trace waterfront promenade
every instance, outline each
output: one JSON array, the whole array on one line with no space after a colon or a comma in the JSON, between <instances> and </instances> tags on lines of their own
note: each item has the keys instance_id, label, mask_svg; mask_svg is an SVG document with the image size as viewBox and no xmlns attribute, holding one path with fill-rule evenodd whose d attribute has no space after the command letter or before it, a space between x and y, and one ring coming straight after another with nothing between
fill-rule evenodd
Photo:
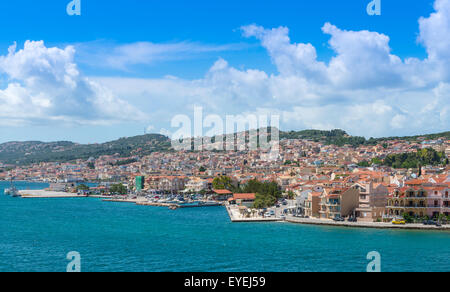
<instances>
[{"instance_id":1,"label":"waterfront promenade","mask_svg":"<svg viewBox=\"0 0 450 292\"><path fill-rule=\"evenodd\" d=\"M338 227L360 228L381 229L392 229L415 230L425 230L446 231L450 231L450 225L437 226L418 224L395 225L391 223L375 222L337 222L328 219L308 218L300 218L291 216L287 216L282 218L278 217L265 217L258 215L249 215L245 216L239 209L238 206L226 205L226 210L232 223L255 222L285 222L298 224L311 225L333 226Z\"/></svg>"},{"instance_id":2,"label":"waterfront promenade","mask_svg":"<svg viewBox=\"0 0 450 292\"><path fill-rule=\"evenodd\" d=\"M231 221L234 223L245 222L275 222L282 221L282 219L274 217L263 217L258 215L250 216L244 216L244 215L240 213L239 208L236 207L238 206L227 205L229 204L225 205L226 209Z\"/></svg>"},{"instance_id":3,"label":"waterfront promenade","mask_svg":"<svg viewBox=\"0 0 450 292\"><path fill-rule=\"evenodd\" d=\"M422 230L439 230L450 231L450 225L444 225L440 227L420 224L395 225L391 223L373 222L336 222L332 220L321 219L303 218L299 218L291 216L288 216L285 221L287 222L299 224L319 225L332 226L348 227L361 228L389 229L399 229Z\"/></svg>"}]
</instances>

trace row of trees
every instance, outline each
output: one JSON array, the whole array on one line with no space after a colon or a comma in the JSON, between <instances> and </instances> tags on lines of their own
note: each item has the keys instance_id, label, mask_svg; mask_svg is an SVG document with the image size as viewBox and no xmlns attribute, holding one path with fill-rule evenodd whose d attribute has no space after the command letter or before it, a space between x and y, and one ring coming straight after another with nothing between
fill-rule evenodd
<instances>
[{"instance_id":1,"label":"row of trees","mask_svg":"<svg viewBox=\"0 0 450 292\"><path fill-rule=\"evenodd\" d=\"M438 222L446 224L446 223L450 222L450 216L446 216L445 214L439 214L438 216L432 217L427 216L421 217L415 217L406 213L402 215L404 219L407 223L422 223L420 222L431 220L431 219L434 220L438 221Z\"/></svg>"},{"instance_id":2,"label":"row of trees","mask_svg":"<svg viewBox=\"0 0 450 292\"><path fill-rule=\"evenodd\" d=\"M449 161L444 152L438 152L430 147L425 149L420 149L413 153L409 153L393 154L389 155L383 160L379 158L374 158L370 161L365 160L358 163L358 166L363 167L369 167L373 165L384 165L389 166L395 168L421 168L421 166L430 165L436 166L437 165L441 165L445 166L449 164Z\"/></svg>"},{"instance_id":3,"label":"row of trees","mask_svg":"<svg viewBox=\"0 0 450 292\"><path fill-rule=\"evenodd\" d=\"M111 194L118 195L125 195L128 193L127 186L126 188L123 184L119 183L120 184L115 184L110 186L109 190ZM90 187L84 184L81 184L76 187L77 192L78 191L89 191L90 189Z\"/></svg>"},{"instance_id":4,"label":"row of trees","mask_svg":"<svg viewBox=\"0 0 450 292\"><path fill-rule=\"evenodd\" d=\"M447 165L449 161L446 157L444 152L438 152L432 148L418 149L416 153L410 153L392 154L387 156L384 160L383 164L395 168L418 168L422 165L434 165L432 166L441 165Z\"/></svg>"}]
</instances>

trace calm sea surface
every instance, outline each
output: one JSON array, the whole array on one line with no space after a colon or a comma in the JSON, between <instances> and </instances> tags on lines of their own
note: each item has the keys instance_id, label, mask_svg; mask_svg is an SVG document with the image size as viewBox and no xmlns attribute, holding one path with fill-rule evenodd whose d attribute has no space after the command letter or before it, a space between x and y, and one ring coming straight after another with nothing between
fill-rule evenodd
<instances>
[{"instance_id":1,"label":"calm sea surface","mask_svg":"<svg viewBox=\"0 0 450 292\"><path fill-rule=\"evenodd\" d=\"M386 271L450 271L450 232L435 232L352 229L296 225L283 223L271 223L231 224L224 208L218 207L183 209L172 211L166 208L148 207L122 203L110 203L91 198L61 199L23 199L4 196L2 190L10 184L0 181L0 271L65 271L69 261L65 259L68 252L77 250L81 255L82 271L317 271L366 271L368 251L378 251L381 255L381 270ZM41 189L48 185L19 182L15 185L20 189Z\"/></svg>"}]
</instances>

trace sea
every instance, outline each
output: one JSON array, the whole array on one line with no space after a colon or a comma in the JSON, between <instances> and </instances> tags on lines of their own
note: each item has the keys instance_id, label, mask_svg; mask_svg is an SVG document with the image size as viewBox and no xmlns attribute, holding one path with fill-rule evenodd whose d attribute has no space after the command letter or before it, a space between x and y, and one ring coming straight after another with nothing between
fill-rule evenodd
<instances>
[{"instance_id":1,"label":"sea","mask_svg":"<svg viewBox=\"0 0 450 292\"><path fill-rule=\"evenodd\" d=\"M156 272L160 271L179 272L281 272L346 271L365 272L373 261L374 251L381 271L389 272L402 271L450 271L450 232L361 229L303 225L284 223L231 223L224 207L185 208L176 210L160 207L139 206L127 203L104 202L100 199L92 198L22 199L3 195L3 189L9 187L9 182L0 182L0 271L38 272L42 271L65 272L72 259L68 254L75 251L80 257L79 266L82 272ZM17 189L43 189L49 185L39 183L15 182Z\"/></svg>"}]
</instances>

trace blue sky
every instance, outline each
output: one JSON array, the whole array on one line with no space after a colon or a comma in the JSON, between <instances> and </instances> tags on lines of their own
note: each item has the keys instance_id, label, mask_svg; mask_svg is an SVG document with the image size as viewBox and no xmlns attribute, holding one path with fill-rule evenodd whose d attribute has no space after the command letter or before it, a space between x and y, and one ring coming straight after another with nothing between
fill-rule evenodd
<instances>
[{"instance_id":1,"label":"blue sky","mask_svg":"<svg viewBox=\"0 0 450 292\"><path fill-rule=\"evenodd\" d=\"M206 112L220 115L272 111L281 113L281 129L324 128L343 128L352 134L370 136L403 135L448 130L448 73L444 72L417 86L418 80L394 81L398 78L434 71L446 65L449 57L441 52L426 69L410 68L409 58L425 63L433 49L433 37L420 30L419 17L428 18L436 9L432 0L382 0L382 16L368 16L365 9L370 0L336 1L332 0L312 1L202 1L82 0L82 16L67 16L65 9L70 0L47 1L15 0L0 3L0 25L4 28L0 36L0 56L4 56L3 68L0 60L0 87L6 100L18 99L5 107L9 110L0 113L0 141L21 140L72 140L83 143L100 142L120 137L141 134L145 128L155 132L170 129L170 116L182 113L190 114L192 105L204 106ZM340 62L351 62L357 59L344 56L366 54L351 47L372 51L372 44L384 39L378 35L389 36L389 53L402 61L402 69L391 59L399 75L384 77L390 69L374 67L371 72L378 72L379 80L368 79L356 84L348 79L334 80L340 67L329 65L340 54ZM44 45L29 47L28 54L34 57L32 49L42 54L27 60L37 66L37 58L49 59L67 69L67 63L76 65L76 73L67 73L76 83L76 91L70 83L46 79L41 82L49 86L39 86L31 81L47 76L41 67L24 74L29 66L18 57L7 61L8 48L17 41L15 52L21 52L26 41L43 41ZM448 0L438 0L445 23L430 20L425 26L435 29L440 40L448 36ZM435 101L430 106L429 118L419 124L408 122L420 112L404 105L409 100L419 108L427 108L423 100L434 93ZM318 57L313 60L299 60L297 56L284 55L297 44L311 44ZM13 105L28 101L37 105L40 111L22 113L19 107L15 118ZM247 96L252 91L268 86L277 100L272 102L265 97ZM293 88L285 83L293 78L300 78L307 86L296 90L296 96L285 93ZM92 97L86 97L92 80L106 89ZM64 51L69 45L74 51L66 51L61 59L54 59L52 47ZM365 61L376 59L384 48L377 47L373 55L360 58L363 66ZM374 33L355 40L355 35L342 33L367 31ZM121 111L117 108L105 109L109 102L117 102L127 111ZM329 83L315 77L322 70L327 70ZM223 89L229 88L230 82L240 88L221 96ZM355 115L351 120L335 114L342 105L345 115ZM312 61L317 68L307 72L301 67ZM260 28L257 33L242 29L253 24ZM276 42L281 37L288 36L291 45ZM210 71L220 61L225 62L219 71ZM369 42L362 45L343 45L347 42ZM282 26L289 31L269 32ZM333 27L324 32L325 23L330 23ZM253 84L256 75L246 70L254 70L260 73ZM70 96L65 103L55 99ZM334 46L330 44L330 35L336 39ZM346 63L347 71L356 64ZM375 111L379 116L365 118ZM289 66L282 62L294 58ZM19 90L10 84L21 84ZM45 68L53 72L60 72L54 68ZM330 116L325 121L319 116ZM371 89L368 83L378 85ZM89 104L98 97L100 101ZM242 83L247 77L250 81Z\"/></svg>"}]
</instances>

